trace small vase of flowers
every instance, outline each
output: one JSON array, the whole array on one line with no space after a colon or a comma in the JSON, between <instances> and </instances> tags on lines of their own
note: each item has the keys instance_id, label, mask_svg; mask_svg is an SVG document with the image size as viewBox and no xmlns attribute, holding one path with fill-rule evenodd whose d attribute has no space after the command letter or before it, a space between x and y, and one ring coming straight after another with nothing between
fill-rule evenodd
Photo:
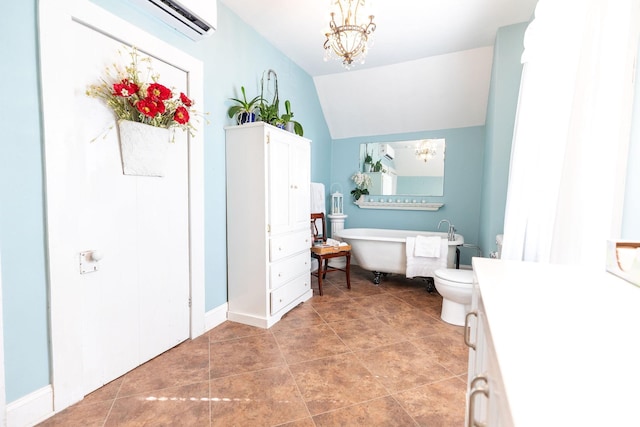
<instances>
[{"instance_id":1,"label":"small vase of flowers","mask_svg":"<svg viewBox=\"0 0 640 427\"><path fill-rule=\"evenodd\" d=\"M128 175L163 176L167 143L175 141L169 134L170 130L179 128L193 136L195 129L191 122L193 116L197 114L192 108L194 103L184 92L176 92L159 82L159 74L153 74L150 57L140 57L135 47L129 50L131 61L124 69L116 65L106 71L106 75L99 84L92 85L86 90L87 95L102 100L110 107L117 119L123 166L123 174ZM146 63L147 77L143 77L140 67L141 63Z\"/></svg>"},{"instance_id":2,"label":"small vase of flowers","mask_svg":"<svg viewBox=\"0 0 640 427\"><path fill-rule=\"evenodd\" d=\"M354 201L358 201L359 198L363 195L368 195L369 193L368 188L372 183L370 176L365 173L357 172L351 178L354 182L357 187L350 192L353 197L354 197Z\"/></svg>"}]
</instances>

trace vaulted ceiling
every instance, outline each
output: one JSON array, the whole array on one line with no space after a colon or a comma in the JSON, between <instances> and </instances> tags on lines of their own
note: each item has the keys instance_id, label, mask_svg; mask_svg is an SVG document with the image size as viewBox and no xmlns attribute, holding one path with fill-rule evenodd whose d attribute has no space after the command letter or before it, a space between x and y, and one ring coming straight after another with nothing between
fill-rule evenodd
<instances>
[{"instance_id":1,"label":"vaulted ceiling","mask_svg":"<svg viewBox=\"0 0 640 427\"><path fill-rule=\"evenodd\" d=\"M372 38L373 44L364 64L358 64L350 70L345 70L339 61L324 61L324 34L329 22L329 0L220 0L231 10L313 77L329 130L333 139L484 125L494 44L498 27L529 21L532 17L537 0L374 0L371 5L377 26Z\"/></svg>"}]
</instances>

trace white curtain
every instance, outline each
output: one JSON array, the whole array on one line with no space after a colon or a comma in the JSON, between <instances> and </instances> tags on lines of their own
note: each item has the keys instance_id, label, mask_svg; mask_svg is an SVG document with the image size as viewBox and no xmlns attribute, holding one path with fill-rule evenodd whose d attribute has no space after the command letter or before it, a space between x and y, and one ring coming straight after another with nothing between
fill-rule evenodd
<instances>
[{"instance_id":1,"label":"white curtain","mask_svg":"<svg viewBox=\"0 0 640 427\"><path fill-rule=\"evenodd\" d=\"M535 17L525 34L521 87L512 150L506 209L502 258L507 259L568 264L605 265L606 239L618 237L620 232L634 83L633 72L640 27L640 0L540 0L536 8Z\"/></svg>"}]
</instances>

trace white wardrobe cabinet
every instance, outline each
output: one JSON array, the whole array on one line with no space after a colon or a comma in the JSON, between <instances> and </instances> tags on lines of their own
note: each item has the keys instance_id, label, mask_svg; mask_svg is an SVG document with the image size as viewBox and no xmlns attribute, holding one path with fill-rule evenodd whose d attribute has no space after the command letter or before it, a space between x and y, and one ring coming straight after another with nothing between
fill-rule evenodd
<instances>
[{"instance_id":1,"label":"white wardrobe cabinet","mask_svg":"<svg viewBox=\"0 0 640 427\"><path fill-rule=\"evenodd\" d=\"M300 303L311 298L309 249L311 245L310 222L310 140L261 122L226 128L227 234L228 296L228 319L234 321L259 327L268 328L280 320L282 316Z\"/></svg>"}]
</instances>

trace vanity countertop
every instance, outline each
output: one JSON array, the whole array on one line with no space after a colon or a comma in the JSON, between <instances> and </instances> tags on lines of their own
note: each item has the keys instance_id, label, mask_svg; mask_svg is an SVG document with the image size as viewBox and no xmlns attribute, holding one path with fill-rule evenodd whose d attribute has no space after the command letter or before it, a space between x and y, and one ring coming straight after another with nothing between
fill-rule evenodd
<instances>
[{"instance_id":1,"label":"vanity countertop","mask_svg":"<svg viewBox=\"0 0 640 427\"><path fill-rule=\"evenodd\" d=\"M473 258L473 267L486 312L486 317L514 423L518 427L537 426L640 426L640 288L605 271L604 262L597 270L567 266L477 258Z\"/></svg>"}]
</instances>

